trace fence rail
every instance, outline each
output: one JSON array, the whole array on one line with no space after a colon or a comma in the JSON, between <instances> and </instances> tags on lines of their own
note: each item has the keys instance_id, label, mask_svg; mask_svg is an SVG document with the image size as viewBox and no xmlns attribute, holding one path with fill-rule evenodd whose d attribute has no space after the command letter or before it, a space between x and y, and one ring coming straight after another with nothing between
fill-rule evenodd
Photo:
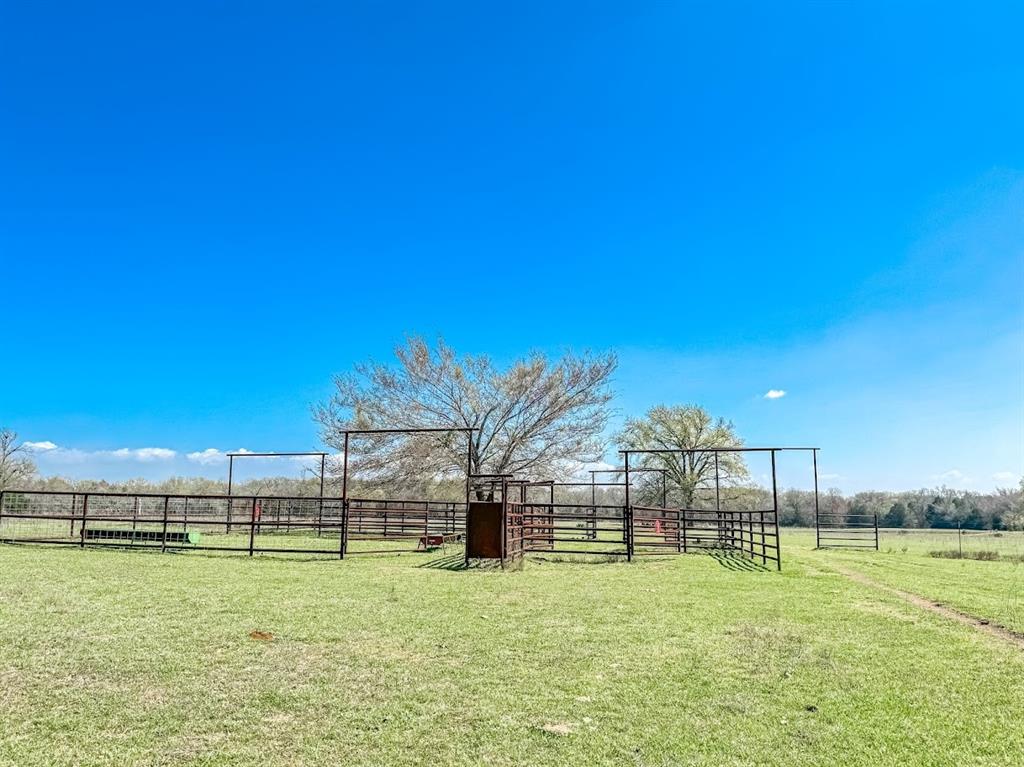
<instances>
[{"instance_id":1,"label":"fence rail","mask_svg":"<svg viewBox=\"0 0 1024 767\"><path fill-rule=\"evenodd\" d=\"M465 538L467 513L465 502L398 499L167 494L48 491L5 491L0 494L0 542L173 550L210 550L247 553L302 553L342 557L355 554L418 550ZM513 559L532 552L626 557L672 554L721 549L737 551L764 564L773 562L781 569L777 514L774 509L745 511L513 501L504 503L503 552Z\"/></svg>"},{"instance_id":2,"label":"fence rail","mask_svg":"<svg viewBox=\"0 0 1024 767\"><path fill-rule=\"evenodd\" d=\"M525 553L542 551L571 554L589 554L611 556L629 556L627 541L628 533L628 512L623 506L520 502L509 501L507 505L506 548L509 557L513 558Z\"/></svg>"},{"instance_id":3,"label":"fence rail","mask_svg":"<svg viewBox=\"0 0 1024 767\"><path fill-rule=\"evenodd\" d=\"M412 548L411 540L425 549L431 540L422 536L457 534L465 525L465 504L413 501L348 500L349 514L342 498L259 496L89 492L5 491L0 494L0 542L88 546L208 550L249 553L302 553L344 557L350 540L393 540ZM357 533L349 535L352 520L360 526Z\"/></svg>"},{"instance_id":4,"label":"fence rail","mask_svg":"<svg viewBox=\"0 0 1024 767\"><path fill-rule=\"evenodd\" d=\"M825 512L819 511L815 517L816 537L816 546L820 549L868 549L879 550L879 536L877 515L864 513Z\"/></svg>"},{"instance_id":5,"label":"fence rail","mask_svg":"<svg viewBox=\"0 0 1024 767\"><path fill-rule=\"evenodd\" d=\"M625 557L679 554L715 549L737 551L765 565L772 561L781 570L781 560L777 515L775 509L734 511L636 506L604 506L569 504L511 502L507 504L505 534L505 555L513 559L529 552L549 552L563 554L590 554Z\"/></svg>"}]
</instances>

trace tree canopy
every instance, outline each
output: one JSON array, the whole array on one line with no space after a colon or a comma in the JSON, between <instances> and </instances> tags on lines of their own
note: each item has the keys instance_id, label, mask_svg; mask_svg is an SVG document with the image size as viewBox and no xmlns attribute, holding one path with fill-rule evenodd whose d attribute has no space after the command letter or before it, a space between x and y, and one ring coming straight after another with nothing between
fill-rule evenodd
<instances>
[{"instance_id":1,"label":"tree canopy","mask_svg":"<svg viewBox=\"0 0 1024 767\"><path fill-rule=\"evenodd\" d=\"M397 364L363 363L352 373L336 376L333 396L313 409L325 443L341 451L346 430L381 428L423 428L474 429L468 445L465 433L434 434L411 437L388 435L368 436L351 445L350 465L354 475L372 476L383 484L411 476L438 478L464 475L468 460L473 474L514 474L528 479L563 475L581 462L599 460L605 446L603 436L609 415L610 379L618 363L614 354L576 354L569 352L554 360L536 352L502 367L486 356L460 355L441 339L432 346L417 336L395 350Z\"/></svg>"},{"instance_id":2,"label":"tree canopy","mask_svg":"<svg viewBox=\"0 0 1024 767\"><path fill-rule=\"evenodd\" d=\"M28 450L23 443L19 443L17 433L7 427L0 427L0 490L4 490L17 485L33 477L37 471L35 465L28 454Z\"/></svg>"},{"instance_id":3,"label":"tree canopy","mask_svg":"<svg viewBox=\"0 0 1024 767\"><path fill-rule=\"evenodd\" d=\"M716 469L716 452L707 452L708 448L742 447L743 443L736 433L732 423L722 418L714 418L704 409L695 405L666 406L660 405L650 409L643 418L628 418L616 440L620 449L647 450L682 450L686 453L657 453L639 454L637 466L667 469L670 503L677 503L685 507L692 507L699 492L714 492ZM727 489L747 479L749 474L741 453L717 453L717 473L720 486ZM652 476L641 480L648 485L656 481Z\"/></svg>"}]
</instances>

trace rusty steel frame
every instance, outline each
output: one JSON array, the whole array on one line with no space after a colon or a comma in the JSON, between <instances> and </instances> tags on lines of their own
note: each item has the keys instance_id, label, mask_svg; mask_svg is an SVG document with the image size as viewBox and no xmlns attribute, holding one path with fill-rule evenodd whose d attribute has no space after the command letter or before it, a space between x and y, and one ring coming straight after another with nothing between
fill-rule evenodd
<instances>
[{"instance_id":1,"label":"rusty steel frame","mask_svg":"<svg viewBox=\"0 0 1024 767\"><path fill-rule=\"evenodd\" d=\"M813 456L815 471L815 528L817 549L862 549L879 550L879 531L877 514L857 514L839 513L833 510L822 512L819 503L817 480L817 449Z\"/></svg>"},{"instance_id":2,"label":"rusty steel frame","mask_svg":"<svg viewBox=\"0 0 1024 767\"><path fill-rule=\"evenodd\" d=\"M228 472L227 495L232 497L233 483L233 471L234 459L243 457L250 458L311 457L317 455L320 459L319 492L318 496L321 500L321 509L324 496L324 489L327 453L322 451L301 451L297 452L291 451L271 451L267 452L230 452L226 454L229 459ZM226 524L226 532L231 533L231 523L230 514ZM320 533L318 529L318 537Z\"/></svg>"},{"instance_id":3,"label":"rusty steel frame","mask_svg":"<svg viewBox=\"0 0 1024 767\"><path fill-rule=\"evenodd\" d=\"M502 503L501 564L534 551L632 557L646 554L679 553L712 548L730 548L781 569L776 452L811 451L813 455L816 519L821 521L816 448L622 449L623 468L591 471L590 482L560 482L552 480L517 480L509 474L472 474L472 428L354 430L344 432L344 443L341 497L324 496L327 452L230 453L228 493L207 495L152 493L6 490L0 493L0 521L22 518L64 524L65 533L42 539L0 537L3 542L47 542L84 546L138 547L133 535L132 543L85 534L88 525L100 522L158 526L160 534L144 530L137 537L159 543L160 550L179 549L281 553L329 554L344 559L349 540L428 539L432 533L453 535L465 527L473 485L489 484L491 493L500 488ZM459 510L460 502L425 499L370 499L350 497L349 459L352 436L387 433L410 434L466 431L468 437L465 509ZM658 470L664 478L668 470L631 463L639 455L711 453L715 455L715 509L668 508L664 491L662 507L635 506L630 496L632 474ZM320 495L314 496L234 495L233 490L233 457L321 456ZM717 453L769 452L772 470L772 509L734 510L722 508ZM338 548L265 545L266 527L278 532L313 530L338 534ZM182 543L177 528L218 529L230 533L233 526L249 534L243 546L214 546ZM591 503L555 503L558 487L592 487ZM624 505L596 504L595 487L623 487L626 496ZM53 507L30 514L10 505L13 497L45 497ZM528 501L527 488L548 487L547 502ZM276 503L277 517L272 523L260 518L262 503ZM616 543L615 539L597 538L597 532L621 535L621 548L599 550L593 547ZM623 474L624 482L596 482L597 473ZM316 503L316 518L309 512L309 502ZM289 515L282 519L282 504L288 505ZM877 518L872 516L875 538L877 547ZM353 520L359 528L352 533Z\"/></svg>"},{"instance_id":4,"label":"rusty steel frame","mask_svg":"<svg viewBox=\"0 0 1024 767\"><path fill-rule=\"evenodd\" d=\"M640 467L633 469L633 473L657 472L661 474L662 486L662 508L667 507L667 475L671 472L667 469L654 467ZM595 485L594 476L601 473L624 474L624 468L589 470L592 479L591 486Z\"/></svg>"},{"instance_id":5,"label":"rusty steel frame","mask_svg":"<svg viewBox=\"0 0 1024 767\"><path fill-rule=\"evenodd\" d=\"M477 427L420 427L418 428L384 428L346 429L341 432L344 436L342 484L342 501L344 524L344 534L340 542L339 558L343 560L348 550L351 502L348 493L349 486L348 468L351 437L387 434L410 436L418 434L443 433L467 433L465 500L467 514L470 500L470 479L472 472L473 432L478 431ZM376 552L360 551L355 553L380 553ZM400 498L391 501L400 502Z\"/></svg>"},{"instance_id":6,"label":"rusty steel frame","mask_svg":"<svg viewBox=\"0 0 1024 767\"><path fill-rule=\"evenodd\" d=\"M636 533L632 519L634 510L629 497L630 485L629 474L647 467L630 467L630 456L664 454L689 455L710 453L714 455L714 475L717 519L720 542L728 548L738 549L752 558L760 558L764 566L769 561L774 561L778 570L782 568L781 550L778 519L779 515L776 455L780 452L812 452L815 505L818 509L817 447L779 447L716 447L683 449L677 448L652 448L648 449L632 448L621 450L626 488L626 503L631 519L629 534L629 550L634 551ZM772 484L772 508L752 511L725 510L721 508L720 480L718 453L745 453L770 453ZM678 509L683 514L681 524L686 525L686 514L706 511L695 509ZM740 534L738 539L734 535L738 521ZM759 541L755 541L755 524L757 529ZM772 538L775 544L770 544L765 540ZM770 515L770 519L766 521L765 514Z\"/></svg>"}]
</instances>

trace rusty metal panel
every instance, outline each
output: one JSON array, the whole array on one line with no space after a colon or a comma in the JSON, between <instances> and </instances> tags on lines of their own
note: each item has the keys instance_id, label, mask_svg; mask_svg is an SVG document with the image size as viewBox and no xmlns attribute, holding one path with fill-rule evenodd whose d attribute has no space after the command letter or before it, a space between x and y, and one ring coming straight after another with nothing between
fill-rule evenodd
<instances>
[{"instance_id":1,"label":"rusty metal panel","mask_svg":"<svg viewBox=\"0 0 1024 767\"><path fill-rule=\"evenodd\" d=\"M467 518L467 558L477 558L500 559L503 553L503 503L499 501L470 501Z\"/></svg>"}]
</instances>

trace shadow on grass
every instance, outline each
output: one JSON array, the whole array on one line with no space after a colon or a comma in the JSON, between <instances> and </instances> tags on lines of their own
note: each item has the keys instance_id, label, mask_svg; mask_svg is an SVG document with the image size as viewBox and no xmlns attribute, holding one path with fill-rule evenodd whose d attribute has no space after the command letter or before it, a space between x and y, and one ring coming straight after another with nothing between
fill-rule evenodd
<instances>
[{"instance_id":1,"label":"shadow on grass","mask_svg":"<svg viewBox=\"0 0 1024 767\"><path fill-rule=\"evenodd\" d=\"M720 564L724 568L736 571L758 571L767 572L768 568L762 564L751 559L746 555L733 549L726 548L708 549L708 554Z\"/></svg>"},{"instance_id":2,"label":"shadow on grass","mask_svg":"<svg viewBox=\"0 0 1024 767\"><path fill-rule=\"evenodd\" d=\"M497 560L486 560L474 559L467 563L465 559L465 554L461 551L456 553L443 555L417 565L418 568L454 571L475 570L502 570L501 562ZM506 561L505 569L514 569L519 566L518 561L514 564L510 561Z\"/></svg>"},{"instance_id":3,"label":"shadow on grass","mask_svg":"<svg viewBox=\"0 0 1024 767\"><path fill-rule=\"evenodd\" d=\"M626 563L626 557L622 555L598 554L567 554L531 552L527 555L531 561L547 563L558 563L582 565L601 565Z\"/></svg>"}]
</instances>

